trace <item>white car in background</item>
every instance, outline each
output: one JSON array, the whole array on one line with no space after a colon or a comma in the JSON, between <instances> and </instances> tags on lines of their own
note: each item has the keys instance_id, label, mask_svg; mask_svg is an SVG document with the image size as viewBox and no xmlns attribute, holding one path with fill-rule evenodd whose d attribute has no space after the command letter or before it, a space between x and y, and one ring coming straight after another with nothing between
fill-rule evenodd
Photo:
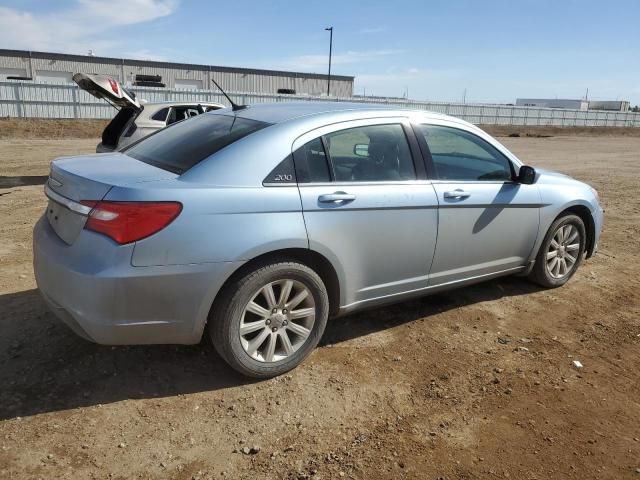
<instances>
[{"instance_id":1,"label":"white car in background","mask_svg":"<svg viewBox=\"0 0 640 480\"><path fill-rule=\"evenodd\" d=\"M78 73L73 76L74 82L81 88L97 98L102 98L119 111L103 131L102 138L96 149L96 153L102 153L116 151L156 131L179 121L213 110L224 108L223 104L208 102L179 102L145 103L139 101L134 93L121 86L117 81L108 76Z\"/></svg>"}]
</instances>

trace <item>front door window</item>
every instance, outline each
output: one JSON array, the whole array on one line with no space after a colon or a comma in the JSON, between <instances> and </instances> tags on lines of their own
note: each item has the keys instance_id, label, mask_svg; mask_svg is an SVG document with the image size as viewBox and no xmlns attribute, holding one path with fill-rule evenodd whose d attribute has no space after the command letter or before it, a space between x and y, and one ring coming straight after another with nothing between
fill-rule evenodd
<instances>
[{"instance_id":1,"label":"front door window","mask_svg":"<svg viewBox=\"0 0 640 480\"><path fill-rule=\"evenodd\" d=\"M449 127L430 125L420 125L420 130L424 136L430 151L435 171L435 178L439 180L458 181L511 181L513 176L509 160L494 147L481 138L469 132Z\"/></svg>"}]
</instances>

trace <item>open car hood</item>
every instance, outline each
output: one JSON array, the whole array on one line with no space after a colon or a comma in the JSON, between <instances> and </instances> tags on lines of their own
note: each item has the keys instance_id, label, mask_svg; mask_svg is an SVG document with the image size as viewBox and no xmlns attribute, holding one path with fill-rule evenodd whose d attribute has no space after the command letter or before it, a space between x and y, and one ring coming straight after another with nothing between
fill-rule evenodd
<instances>
[{"instance_id":1,"label":"open car hood","mask_svg":"<svg viewBox=\"0 0 640 480\"><path fill-rule=\"evenodd\" d=\"M110 77L105 75L96 75L92 74L76 73L73 77L73 81L81 88L97 98L103 99L115 106L120 108L129 107L138 110L141 108L140 104L133 93L123 88L117 81Z\"/></svg>"}]
</instances>

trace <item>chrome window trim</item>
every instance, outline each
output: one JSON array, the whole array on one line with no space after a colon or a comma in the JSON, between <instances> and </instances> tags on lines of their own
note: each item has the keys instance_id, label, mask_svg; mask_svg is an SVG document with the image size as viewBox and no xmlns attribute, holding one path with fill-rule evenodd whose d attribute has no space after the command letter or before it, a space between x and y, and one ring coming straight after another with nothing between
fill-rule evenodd
<instances>
[{"instance_id":1,"label":"chrome window trim","mask_svg":"<svg viewBox=\"0 0 640 480\"><path fill-rule=\"evenodd\" d=\"M297 182L293 181L288 181L290 182L264 182L261 184L265 187L295 187L298 185Z\"/></svg>"},{"instance_id":2,"label":"chrome window trim","mask_svg":"<svg viewBox=\"0 0 640 480\"><path fill-rule=\"evenodd\" d=\"M407 180L405 181L382 181L344 182L319 182L297 183L298 187L319 186L335 186L333 187L342 186L373 186L396 185L404 186L413 185L430 185L434 182L430 180Z\"/></svg>"},{"instance_id":3,"label":"chrome window trim","mask_svg":"<svg viewBox=\"0 0 640 480\"><path fill-rule=\"evenodd\" d=\"M92 209L91 207L86 206L74 201L67 198L57 193L49 187L48 182L44 187L44 192L47 198L56 203L72 211L81 215L88 216Z\"/></svg>"},{"instance_id":4,"label":"chrome window trim","mask_svg":"<svg viewBox=\"0 0 640 480\"><path fill-rule=\"evenodd\" d=\"M291 152L295 152L300 147L304 145L309 141L322 136L339 131L354 128L379 125L392 124L401 124L411 127L408 117L399 115L390 117L382 117L376 116L354 120L346 120L333 123L318 127L308 131L293 140Z\"/></svg>"},{"instance_id":5,"label":"chrome window trim","mask_svg":"<svg viewBox=\"0 0 640 480\"><path fill-rule=\"evenodd\" d=\"M512 180L458 180L450 179L452 180L442 179L433 179L430 181L434 184L519 184L519 182Z\"/></svg>"}]
</instances>

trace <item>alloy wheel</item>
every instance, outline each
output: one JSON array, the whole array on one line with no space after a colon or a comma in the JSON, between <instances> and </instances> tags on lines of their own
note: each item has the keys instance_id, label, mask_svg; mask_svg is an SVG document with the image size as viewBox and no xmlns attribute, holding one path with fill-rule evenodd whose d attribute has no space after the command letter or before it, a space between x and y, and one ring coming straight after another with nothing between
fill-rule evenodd
<instances>
[{"instance_id":1,"label":"alloy wheel","mask_svg":"<svg viewBox=\"0 0 640 480\"><path fill-rule=\"evenodd\" d=\"M546 267L550 276L556 279L560 279L571 273L573 267L577 262L580 249L581 240L579 230L573 225L569 223L561 226L557 229L550 243L546 256Z\"/></svg>"},{"instance_id":2,"label":"alloy wheel","mask_svg":"<svg viewBox=\"0 0 640 480\"><path fill-rule=\"evenodd\" d=\"M275 362L286 359L300 348L306 341L311 333L315 322L316 308L314 298L310 290L301 282L291 279L283 279L266 284L253 294L251 299L244 308L239 329L241 344L245 352L254 359L263 362Z\"/></svg>"}]
</instances>

